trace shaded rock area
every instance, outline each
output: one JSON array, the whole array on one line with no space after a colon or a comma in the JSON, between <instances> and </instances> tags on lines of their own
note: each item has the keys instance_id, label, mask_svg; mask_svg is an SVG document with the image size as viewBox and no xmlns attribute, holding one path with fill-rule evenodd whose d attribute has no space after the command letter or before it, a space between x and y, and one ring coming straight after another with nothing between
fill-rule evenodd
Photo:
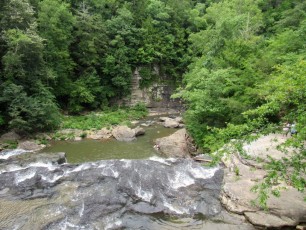
<instances>
[{"instance_id":1,"label":"shaded rock area","mask_svg":"<svg viewBox=\"0 0 306 230\"><path fill-rule=\"evenodd\" d=\"M245 144L243 147L245 154L249 155L248 159L245 159L237 153L234 149L229 146L227 151L234 154L226 155L222 159L226 167L224 178L224 183L221 195L221 201L227 210L239 214L243 214L252 224L264 227L274 227L278 228L288 226L295 226L306 221L306 203L304 200L306 193L298 192L296 189L281 182L272 189L280 188L280 197L270 196L267 202L268 212L256 206L252 205L251 201L256 199L257 194L250 191L253 186L261 182L267 174L261 163L254 163L256 158L260 157L265 163L269 155L278 159L286 155L275 148L286 140L283 136L276 134L269 134L271 135L261 137L257 140L249 144ZM292 154L291 150L286 154Z\"/></svg>"},{"instance_id":2,"label":"shaded rock area","mask_svg":"<svg viewBox=\"0 0 306 230\"><path fill-rule=\"evenodd\" d=\"M0 151L4 149L10 148L12 144L13 145L17 145L16 144L21 138L16 132L12 131L11 131L7 133L3 133L5 134L1 135L0 140Z\"/></svg>"},{"instance_id":3,"label":"shaded rock area","mask_svg":"<svg viewBox=\"0 0 306 230\"><path fill-rule=\"evenodd\" d=\"M232 215L223 210L218 198L224 173L218 168L205 168L190 159L171 159L153 158L146 160L110 160L76 165L60 164L56 157L50 160L50 154L37 155L31 154L24 154L23 159L30 157L32 162L17 159L13 156L7 161L0 163L0 229L60 229L64 228L73 229L171 229L175 226L180 229L202 228L213 229L254 229L240 216ZM167 220L167 215L178 218L178 223ZM200 215L201 219L193 219Z\"/></svg>"},{"instance_id":4,"label":"shaded rock area","mask_svg":"<svg viewBox=\"0 0 306 230\"><path fill-rule=\"evenodd\" d=\"M140 136L145 134L145 130L141 127L137 126L134 130L135 132L135 136Z\"/></svg>"},{"instance_id":5,"label":"shaded rock area","mask_svg":"<svg viewBox=\"0 0 306 230\"><path fill-rule=\"evenodd\" d=\"M141 69L146 68L145 66L139 66L135 68L131 77L131 96L129 99L125 99L120 103L124 103L127 105L135 105L139 103L143 103L149 108L159 109L160 108L165 108L167 113L171 109L178 108L182 108L182 101L179 99L172 99L171 96L175 90L175 84L169 84L169 77L164 74L160 66L155 64L153 68L151 73L155 75L158 78L149 86L143 87L139 86L143 76L141 76Z\"/></svg>"},{"instance_id":6,"label":"shaded rock area","mask_svg":"<svg viewBox=\"0 0 306 230\"><path fill-rule=\"evenodd\" d=\"M148 108L149 116L166 116L180 114L182 112L182 108L178 109L174 109L168 108L159 107L157 108Z\"/></svg>"},{"instance_id":7,"label":"shaded rock area","mask_svg":"<svg viewBox=\"0 0 306 230\"><path fill-rule=\"evenodd\" d=\"M186 129L180 129L173 134L169 136L161 138L156 139L155 143L156 143L155 147L156 146L160 152L168 157L170 157L189 158L191 154L193 154L196 149L193 145L193 144L190 140L190 138L186 131Z\"/></svg>"}]
</instances>

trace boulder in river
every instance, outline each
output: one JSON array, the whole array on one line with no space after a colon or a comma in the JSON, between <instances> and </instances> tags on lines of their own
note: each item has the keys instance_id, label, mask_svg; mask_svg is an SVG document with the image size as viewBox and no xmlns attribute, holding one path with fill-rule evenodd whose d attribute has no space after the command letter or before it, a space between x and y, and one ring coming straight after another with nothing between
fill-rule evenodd
<instances>
[{"instance_id":1,"label":"boulder in river","mask_svg":"<svg viewBox=\"0 0 306 230\"><path fill-rule=\"evenodd\" d=\"M163 154L169 157L189 158L190 157L187 144L187 134L186 129L180 129L170 136L157 139L156 140L155 142L158 147L159 151Z\"/></svg>"},{"instance_id":2,"label":"boulder in river","mask_svg":"<svg viewBox=\"0 0 306 230\"><path fill-rule=\"evenodd\" d=\"M112 131L112 134L116 140L121 141L131 141L136 139L135 130L132 129L126 126L116 126L118 127L114 127Z\"/></svg>"},{"instance_id":3,"label":"boulder in river","mask_svg":"<svg viewBox=\"0 0 306 230\"><path fill-rule=\"evenodd\" d=\"M183 120L183 118L181 117L176 117L173 119L179 123L184 123Z\"/></svg>"},{"instance_id":4,"label":"boulder in river","mask_svg":"<svg viewBox=\"0 0 306 230\"><path fill-rule=\"evenodd\" d=\"M165 126L163 127L170 128L178 128L180 125L181 124L174 119L170 118L169 118L167 119L166 119L163 125Z\"/></svg>"},{"instance_id":5,"label":"boulder in river","mask_svg":"<svg viewBox=\"0 0 306 230\"><path fill-rule=\"evenodd\" d=\"M167 128L179 128L183 127L183 122L182 117L176 117L172 118L168 117L161 117L160 116L159 121L162 122L162 125Z\"/></svg>"},{"instance_id":6,"label":"boulder in river","mask_svg":"<svg viewBox=\"0 0 306 230\"><path fill-rule=\"evenodd\" d=\"M135 135L136 136L144 135L145 134L145 130L141 127L137 126L135 129L134 127Z\"/></svg>"}]
</instances>

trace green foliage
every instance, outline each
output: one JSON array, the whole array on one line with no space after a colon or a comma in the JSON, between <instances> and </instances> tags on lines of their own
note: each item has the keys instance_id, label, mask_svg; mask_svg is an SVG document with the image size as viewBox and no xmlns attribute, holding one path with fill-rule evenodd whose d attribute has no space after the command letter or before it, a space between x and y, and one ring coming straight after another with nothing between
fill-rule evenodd
<instances>
[{"instance_id":1,"label":"green foliage","mask_svg":"<svg viewBox=\"0 0 306 230\"><path fill-rule=\"evenodd\" d=\"M0 146L6 149L16 149L18 146L18 142L16 141L11 140L8 140L4 141L1 145L3 146Z\"/></svg>"},{"instance_id":2,"label":"green foliage","mask_svg":"<svg viewBox=\"0 0 306 230\"><path fill-rule=\"evenodd\" d=\"M41 86L39 86L40 92L29 96L24 92L23 87L14 84L10 84L5 87L3 93L1 98L0 96L0 102L8 103L8 115L10 119L9 127L17 130L21 132L30 132L45 131L52 130L58 127L60 122L60 115L57 107L54 102L54 98L49 91Z\"/></svg>"},{"instance_id":3,"label":"green foliage","mask_svg":"<svg viewBox=\"0 0 306 230\"><path fill-rule=\"evenodd\" d=\"M107 111L99 113L91 113L87 115L79 116L69 116L64 118L63 121L62 128L69 128L86 130L93 129L100 129L104 127L109 127L113 125L123 124L129 121L136 120L142 118L147 115L147 110L145 106L141 104L139 104L133 107L124 109L120 109L113 111Z\"/></svg>"},{"instance_id":4,"label":"green foliage","mask_svg":"<svg viewBox=\"0 0 306 230\"><path fill-rule=\"evenodd\" d=\"M3 0L0 4L0 25L2 37L0 37L0 84L11 79L14 84L25 86L24 91L30 96L36 93L36 81L40 81L55 97L60 108L71 113L79 113L83 111L94 110L108 106L119 99L130 97L132 70L144 66L141 87L148 87L156 78L152 71L145 71L146 67L158 66L161 70L160 75L165 80L180 83L181 76L190 61L187 38L190 32L189 27L194 27L189 17L194 3L188 0L179 1L175 0L145 0L130 2L116 0L112 1L79 1L71 0L67 1L53 0ZM8 121L6 113L3 118L6 125ZM6 110L6 105L0 106L2 110ZM200 5L197 9L201 10Z\"/></svg>"},{"instance_id":5,"label":"green foliage","mask_svg":"<svg viewBox=\"0 0 306 230\"><path fill-rule=\"evenodd\" d=\"M99 98L102 93L102 90L100 86L99 88L100 82L100 80L95 70L93 69L89 69L73 84L73 89L70 96L71 98L69 102L69 110L72 112L76 113L82 111L87 104L88 108L90 104L93 109L97 108L98 102L95 103Z\"/></svg>"},{"instance_id":6,"label":"green foliage","mask_svg":"<svg viewBox=\"0 0 306 230\"><path fill-rule=\"evenodd\" d=\"M254 140L261 134L276 132L281 122L289 121L297 124L298 134L287 143L286 147L293 146L297 149L292 156L278 161L271 159L267 165L268 175L261 184L257 185L253 190L259 193L255 202L267 209L266 202L271 193L277 196L281 195L279 189L270 189L281 180L301 191L305 186L305 158L304 141L306 137L305 100L306 85L305 68L305 42L305 18L305 1L229 1L225 0L213 3L208 7L198 5L199 8L193 9L191 19L199 22L198 27L192 27L193 31L189 38L193 52L193 61L184 77L184 87L179 89L175 97L181 97L187 102L188 107L185 118L187 128L194 138L197 144L206 152L215 152L229 143L237 152L241 151L241 142ZM220 160L222 154L227 151L226 147L215 156L215 161ZM283 151L287 151L284 146Z\"/></svg>"},{"instance_id":7,"label":"green foliage","mask_svg":"<svg viewBox=\"0 0 306 230\"><path fill-rule=\"evenodd\" d=\"M241 124L245 121L242 113L250 108L254 102L249 97L250 92L261 77L256 71L255 66L250 65L254 59L258 54L256 47L260 44L261 40L256 34L262 23L262 15L256 2L252 1L221 1L223 2L213 4L206 9L206 13L203 17L207 24L205 29L190 35L191 47L195 54L194 62L189 67L189 72L185 75L184 80L186 85L184 89L178 92L177 96L181 96L184 100L188 102L187 121L187 127L195 138L197 143L203 145L203 139L206 134L210 133L210 127L215 127L220 128L225 127L227 123Z\"/></svg>"},{"instance_id":8,"label":"green foliage","mask_svg":"<svg viewBox=\"0 0 306 230\"><path fill-rule=\"evenodd\" d=\"M154 72L154 70L149 66L150 67L143 66L145 67L141 67L141 70L140 68L139 73L141 77L140 84L140 88L146 88L152 85L152 84L155 80L156 82L157 76Z\"/></svg>"},{"instance_id":9,"label":"green foliage","mask_svg":"<svg viewBox=\"0 0 306 230\"><path fill-rule=\"evenodd\" d=\"M50 130L58 127L60 120L58 109L53 96L46 85L47 79L45 62L43 56L43 51L44 47L42 38L38 35L34 12L28 1L7 1L6 8L11 11L13 7L25 9L15 16L10 18L12 25L7 25L3 28L1 40L4 48L4 52L1 56L2 67L0 77L0 108L3 109L1 115L6 123L5 125L18 131L27 133L45 130ZM3 12L2 23L5 22L7 12ZM12 14L16 14L15 10Z\"/></svg>"},{"instance_id":10,"label":"green foliage","mask_svg":"<svg viewBox=\"0 0 306 230\"><path fill-rule=\"evenodd\" d=\"M72 32L75 19L71 12L68 4L58 0L44 0L39 2L38 21L38 30L41 37L45 40L44 57L48 71L49 84L54 88L53 92L56 97L62 99L60 103L65 103L64 98L68 96L72 88L72 81L70 77L74 66L74 64L70 56L69 47L72 42Z\"/></svg>"}]
</instances>

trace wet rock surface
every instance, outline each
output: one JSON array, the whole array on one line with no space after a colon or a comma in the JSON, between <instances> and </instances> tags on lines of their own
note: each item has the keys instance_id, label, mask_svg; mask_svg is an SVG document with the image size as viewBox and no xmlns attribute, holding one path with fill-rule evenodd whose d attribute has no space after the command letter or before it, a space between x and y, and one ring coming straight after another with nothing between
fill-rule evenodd
<instances>
[{"instance_id":1,"label":"wet rock surface","mask_svg":"<svg viewBox=\"0 0 306 230\"><path fill-rule=\"evenodd\" d=\"M235 226L227 229L253 229L251 225L247 224L243 218L229 214L223 210L219 201L219 196L224 172L219 168L205 168L199 164L189 159L164 159L155 157L145 160L110 160L74 165L62 163L63 154L38 154L28 153L10 157L0 164L0 229L126 229L175 229L175 224L167 226L167 215L183 219L187 219L185 228L180 224L180 229L189 229L191 226L204 227L213 226L218 227Z\"/></svg>"}]
</instances>

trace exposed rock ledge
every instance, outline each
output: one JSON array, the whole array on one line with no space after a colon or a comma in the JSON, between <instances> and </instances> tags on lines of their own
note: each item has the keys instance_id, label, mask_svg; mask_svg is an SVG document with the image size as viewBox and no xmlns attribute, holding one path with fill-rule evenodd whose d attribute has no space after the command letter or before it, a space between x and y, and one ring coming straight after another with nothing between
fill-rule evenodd
<instances>
[{"instance_id":1,"label":"exposed rock ledge","mask_svg":"<svg viewBox=\"0 0 306 230\"><path fill-rule=\"evenodd\" d=\"M252 187L263 179L266 175L266 171L257 167L251 165L252 161L243 159L236 151L232 154L228 155L223 158L223 161L226 166L224 173L224 183L221 195L221 201L227 210L235 213L242 214L254 225L266 227L274 227L295 226L306 221L306 202L303 200L306 194L299 192L294 188L283 184L277 185L281 187L285 187L285 189L281 190L281 196L277 198L271 195L267 202L267 204L269 211L265 211L250 204L256 198L256 194L250 191ZM244 149L249 156L256 157L261 157L264 161L270 155L279 160L284 154L276 149L277 145L285 142L286 138L277 134L271 134L267 136L264 136L253 142L247 145L244 145ZM235 151L229 147L228 152Z\"/></svg>"}]
</instances>

